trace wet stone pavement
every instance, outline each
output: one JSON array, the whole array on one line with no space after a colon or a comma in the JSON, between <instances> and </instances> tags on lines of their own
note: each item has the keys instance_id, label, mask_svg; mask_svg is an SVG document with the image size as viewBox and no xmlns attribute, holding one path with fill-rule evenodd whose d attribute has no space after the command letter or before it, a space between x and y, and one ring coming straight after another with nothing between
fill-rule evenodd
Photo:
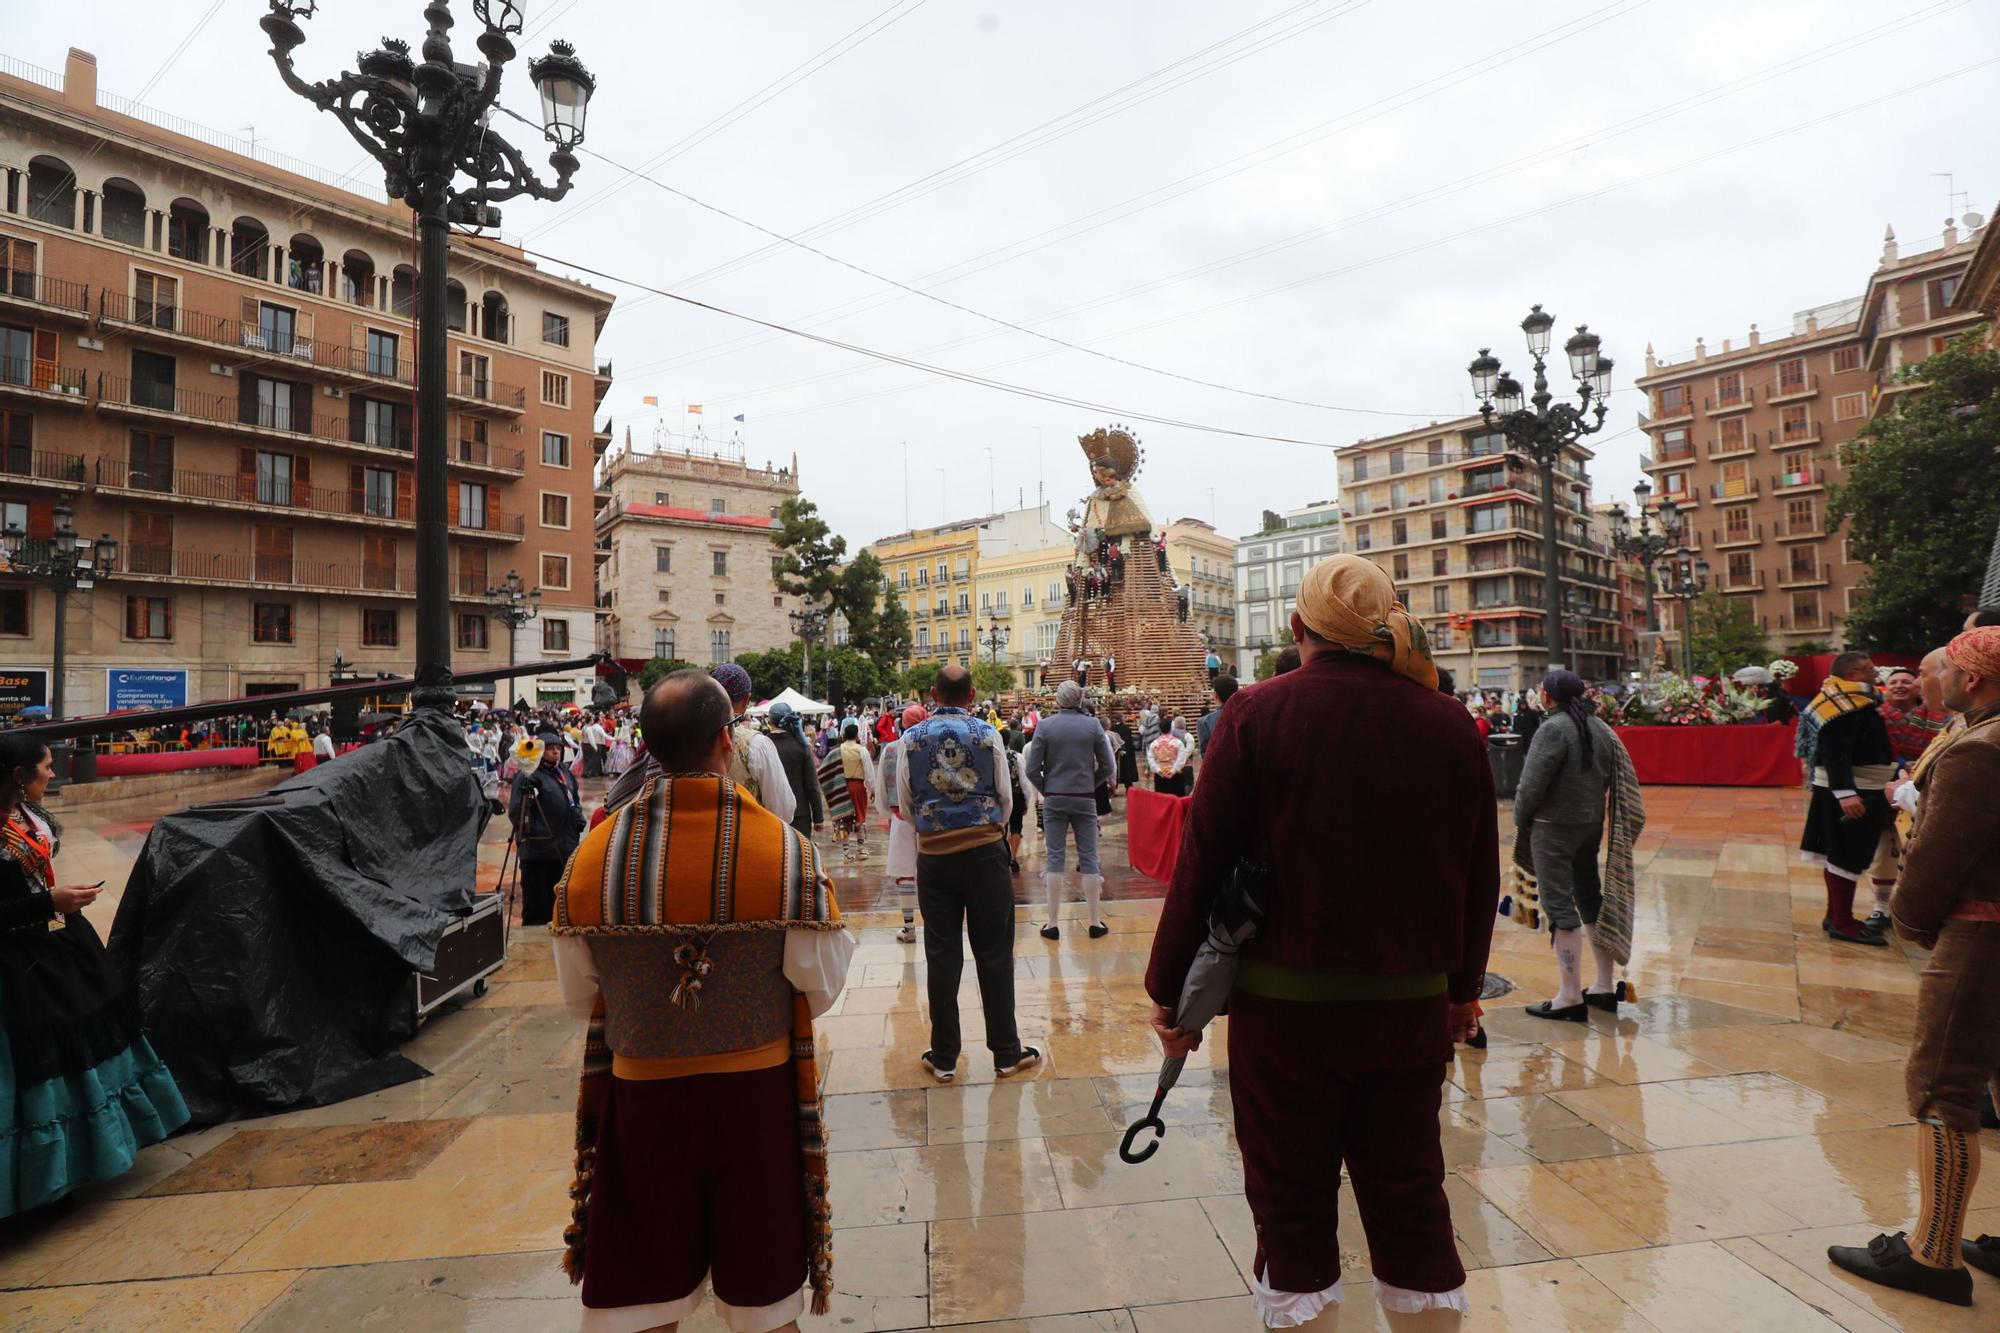
<instances>
[{"instance_id":1,"label":"wet stone pavement","mask_svg":"<svg viewBox=\"0 0 2000 1333\"><path fill-rule=\"evenodd\" d=\"M1544 937L1502 922L1491 965L1520 989L1489 1008L1490 1049L1458 1052L1440 1113L1453 1215L1478 1330L1990 1330L2000 1326L2000 1283L1975 1273L1975 1307L1962 1310L1863 1285L1829 1268L1823 1247L1906 1226L1918 1204L1901 1070L1919 964L1913 953L1834 946L1820 932L1820 878L1794 855L1800 799L1793 792L1649 788L1633 976L1643 998L1585 1028L1535 1022L1518 1009L1554 986ZM861 941L846 994L818 1027L826 1084L839 1294L812 1330L973 1329L985 1333L1214 1333L1258 1328L1246 1291L1253 1239L1230 1122L1224 1019L1168 1103L1166 1143L1139 1168L1116 1160L1122 1127L1144 1110L1158 1061L1141 984L1160 888L1128 871L1110 875L1110 937L1039 939L1038 880L1023 874L1015 969L1021 1030L1047 1057L1033 1078L996 1082L979 1046L980 1017L970 968L960 1000L970 1053L954 1086L936 1087L918 1064L929 1016L920 947L901 945L879 829L862 860L832 858L838 894ZM91 1189L66 1219L0 1239L0 1328L548 1331L576 1326L576 1296L558 1268L581 1032L560 1010L545 931L523 929L488 995L435 1017L405 1050L431 1077L338 1105L214 1127L147 1149L129 1176ZM121 883L161 803L129 802L68 814L63 879ZM1341 1242L1348 1294L1342 1329L1379 1329L1359 1222L1344 1191ZM1969 1230L2000 1232L2000 1169L1988 1170L1975 1192ZM497 877L505 830L496 823L480 853L483 883ZM1124 862L1122 809L1107 824L1106 864ZM108 891L90 915L107 933L116 898ZM682 1327L693 1333L722 1328L708 1308Z\"/></svg>"}]
</instances>

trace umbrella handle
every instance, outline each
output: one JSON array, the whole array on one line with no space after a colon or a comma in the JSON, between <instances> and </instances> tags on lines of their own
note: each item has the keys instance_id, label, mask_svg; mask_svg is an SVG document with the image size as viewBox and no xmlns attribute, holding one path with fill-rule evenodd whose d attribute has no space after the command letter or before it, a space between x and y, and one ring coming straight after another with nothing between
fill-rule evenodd
<instances>
[{"instance_id":1,"label":"umbrella handle","mask_svg":"<svg viewBox=\"0 0 2000 1333\"><path fill-rule=\"evenodd\" d=\"M1119 1149L1120 1159L1129 1164L1139 1164L1149 1159L1157 1150L1165 1130L1165 1125L1159 1115L1167 1090L1164 1086L1157 1090L1147 1115L1132 1124L1125 1133ZM1149 1128L1153 1130L1154 1140L1148 1143L1141 1149L1136 1149L1134 1145L1141 1132Z\"/></svg>"}]
</instances>

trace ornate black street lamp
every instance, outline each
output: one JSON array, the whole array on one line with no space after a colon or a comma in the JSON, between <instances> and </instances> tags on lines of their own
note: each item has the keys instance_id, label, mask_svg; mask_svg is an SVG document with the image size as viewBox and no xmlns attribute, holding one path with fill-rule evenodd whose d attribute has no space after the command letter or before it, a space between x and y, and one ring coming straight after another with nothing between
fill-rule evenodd
<instances>
[{"instance_id":1,"label":"ornate black street lamp","mask_svg":"<svg viewBox=\"0 0 2000 1333\"><path fill-rule=\"evenodd\" d=\"M1000 655L1009 644L1011 636L1010 629L995 622L990 622L983 638L991 658L997 664L1000 660Z\"/></svg>"},{"instance_id":2,"label":"ornate black street lamp","mask_svg":"<svg viewBox=\"0 0 2000 1333\"><path fill-rule=\"evenodd\" d=\"M454 24L448 0L430 0L423 12L429 26L418 63L405 42L389 39L335 79L310 84L295 73L291 53L306 40L299 20L312 17L316 0L273 0L260 25L272 41L271 54L287 87L336 118L385 170L388 193L414 209L419 225L416 512L416 706L452 707L446 460L447 284L449 223L493 228L500 221L496 203L522 195L553 201L569 192L594 80L565 42L553 42L549 56L530 62L530 75L541 97L545 137L555 146L548 159L558 178L552 187L539 180L517 149L488 125L506 65L516 54L512 39L523 31L523 11L514 0L472 0L472 10L485 28L476 41L486 68L456 62L447 33Z\"/></svg>"},{"instance_id":3,"label":"ornate black street lamp","mask_svg":"<svg viewBox=\"0 0 2000 1333\"><path fill-rule=\"evenodd\" d=\"M1641 564L1646 590L1646 612L1648 629L1657 633L1659 626L1655 602L1654 565L1666 554L1679 551L1684 546L1685 526L1678 504L1671 496L1663 500L1657 510L1659 525L1657 530L1651 526L1649 505L1652 488L1649 481L1642 479L1633 487L1637 512L1637 531L1632 530L1630 517L1621 503L1610 506L1613 549L1620 558Z\"/></svg>"},{"instance_id":4,"label":"ornate black street lamp","mask_svg":"<svg viewBox=\"0 0 2000 1333\"><path fill-rule=\"evenodd\" d=\"M519 628L539 617L541 588L524 589L522 577L514 570L509 570L501 585L486 589L489 613L507 627L509 632L509 667L516 663L516 635Z\"/></svg>"},{"instance_id":5,"label":"ornate black street lamp","mask_svg":"<svg viewBox=\"0 0 2000 1333\"><path fill-rule=\"evenodd\" d=\"M1544 366L1555 319L1536 304L1521 325L1534 368L1532 397L1526 396L1520 383L1502 370L1501 362L1484 347L1468 367L1481 414L1489 429L1499 430L1511 447L1536 461L1540 476L1545 619L1549 661L1559 665L1563 659L1561 576L1557 526L1556 468L1571 444L1602 429L1613 364L1611 358L1599 355L1600 339L1581 325L1564 346L1576 384L1577 405L1553 400Z\"/></svg>"},{"instance_id":6,"label":"ornate black street lamp","mask_svg":"<svg viewBox=\"0 0 2000 1333\"><path fill-rule=\"evenodd\" d=\"M62 719L65 707L66 640L66 603L71 589L89 590L99 574L114 569L119 545L108 533L95 540L78 534L72 526L74 511L68 504L57 503L53 509L54 526L50 538L30 540L20 526L12 524L0 531L0 570L49 585L55 597L53 658L49 705L52 719Z\"/></svg>"},{"instance_id":7,"label":"ornate black street lamp","mask_svg":"<svg viewBox=\"0 0 2000 1333\"><path fill-rule=\"evenodd\" d=\"M1684 555L1664 562L1656 571L1660 595L1680 600L1683 644L1683 675L1693 675L1693 623L1694 601L1709 585L1711 569L1708 561L1702 559L1688 560Z\"/></svg>"},{"instance_id":8,"label":"ornate black street lamp","mask_svg":"<svg viewBox=\"0 0 2000 1333\"><path fill-rule=\"evenodd\" d=\"M828 622L828 613L824 610L809 606L789 613L796 633L802 644L803 680L802 692L811 697L810 678L812 645L824 637Z\"/></svg>"}]
</instances>

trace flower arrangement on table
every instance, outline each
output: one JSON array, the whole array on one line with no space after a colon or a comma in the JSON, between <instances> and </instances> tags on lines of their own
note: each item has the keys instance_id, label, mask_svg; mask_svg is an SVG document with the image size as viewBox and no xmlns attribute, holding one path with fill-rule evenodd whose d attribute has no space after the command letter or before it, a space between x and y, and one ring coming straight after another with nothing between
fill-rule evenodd
<instances>
[{"instance_id":1,"label":"flower arrangement on table","mask_svg":"<svg viewBox=\"0 0 2000 1333\"><path fill-rule=\"evenodd\" d=\"M1775 681L1781 683L1791 679L1799 673L1799 668L1796 662L1785 658L1780 658L1769 663L1768 668Z\"/></svg>"},{"instance_id":2,"label":"flower arrangement on table","mask_svg":"<svg viewBox=\"0 0 2000 1333\"><path fill-rule=\"evenodd\" d=\"M1664 673L1655 680L1652 692L1630 696L1621 706L1613 725L1692 726L1725 725L1754 721L1772 702L1731 680Z\"/></svg>"}]
</instances>

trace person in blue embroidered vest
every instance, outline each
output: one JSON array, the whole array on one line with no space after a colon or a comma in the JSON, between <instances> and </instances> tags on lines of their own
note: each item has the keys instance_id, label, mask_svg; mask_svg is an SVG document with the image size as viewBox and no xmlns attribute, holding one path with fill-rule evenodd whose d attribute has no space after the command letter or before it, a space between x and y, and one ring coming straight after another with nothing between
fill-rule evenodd
<instances>
[{"instance_id":1,"label":"person in blue embroidered vest","mask_svg":"<svg viewBox=\"0 0 2000 1333\"><path fill-rule=\"evenodd\" d=\"M895 804L916 829L918 903L923 919L932 1041L921 1060L939 1082L953 1081L962 1042L957 999L964 961L963 933L969 936L985 1020L986 1038L998 1075L1009 1075L1040 1063L1040 1051L1021 1045L1014 1012L1014 904L1006 834L1014 797L1002 740L994 727L969 712L975 693L969 670L955 665L941 669L931 694L937 707L929 718L904 732Z\"/></svg>"}]
</instances>

